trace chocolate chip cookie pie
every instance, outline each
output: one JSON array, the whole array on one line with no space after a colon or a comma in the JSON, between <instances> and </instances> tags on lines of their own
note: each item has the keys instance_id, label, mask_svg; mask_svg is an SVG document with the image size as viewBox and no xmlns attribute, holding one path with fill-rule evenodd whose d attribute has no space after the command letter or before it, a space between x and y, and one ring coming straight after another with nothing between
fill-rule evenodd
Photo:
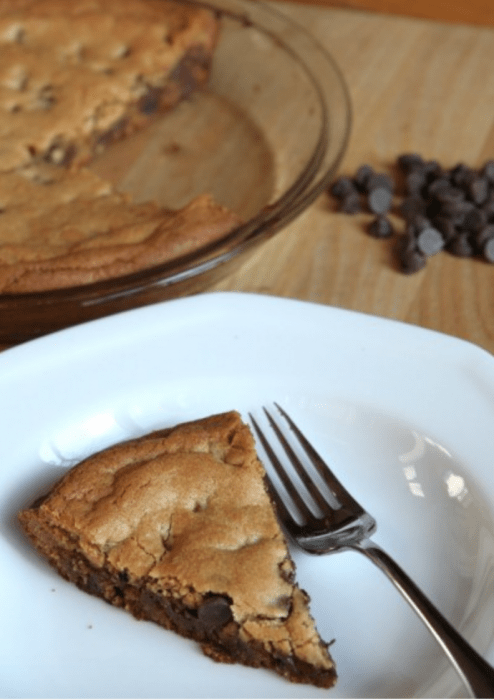
<instances>
[{"instance_id":1,"label":"chocolate chip cookie pie","mask_svg":"<svg viewBox=\"0 0 494 700\"><path fill-rule=\"evenodd\" d=\"M0 0L0 211L0 294L33 292L77 286L135 272L168 261L223 236L240 223L237 217L206 195L175 213L154 204L135 204L86 169L92 158L108 145L149 124L151 120L206 83L218 33L218 20L209 10L164 0Z\"/></svg>"},{"instance_id":2,"label":"chocolate chip cookie pie","mask_svg":"<svg viewBox=\"0 0 494 700\"><path fill-rule=\"evenodd\" d=\"M217 661L272 669L290 681L332 687L336 677L334 664L310 614L307 594L296 585L294 567L264 482L264 470L257 457L251 432L234 411L159 431L116 445L87 459L71 469L51 491L19 515L23 529L41 555L47 558L61 575L84 590L132 613L138 619L151 621L198 642L205 654Z\"/></svg>"}]
</instances>

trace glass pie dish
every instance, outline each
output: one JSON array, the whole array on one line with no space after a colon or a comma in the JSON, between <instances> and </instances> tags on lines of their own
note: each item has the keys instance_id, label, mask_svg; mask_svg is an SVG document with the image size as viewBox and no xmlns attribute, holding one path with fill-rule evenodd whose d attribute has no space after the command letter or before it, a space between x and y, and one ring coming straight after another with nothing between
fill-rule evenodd
<instances>
[{"instance_id":1,"label":"glass pie dish","mask_svg":"<svg viewBox=\"0 0 494 700\"><path fill-rule=\"evenodd\" d=\"M171 209L179 208L204 191L240 216L243 223L225 236L182 257L125 276L76 287L21 294L0 294L0 343L13 344L98 317L163 300L203 291L236 269L255 248L281 230L312 203L329 184L345 150L351 124L351 107L344 78L331 56L308 32L272 7L248 0L212 0L199 4L215 11L222 26L207 88L196 93L141 132L109 147L91 166L95 173L111 181L117 188L131 193L137 202L152 199Z\"/></svg>"}]
</instances>

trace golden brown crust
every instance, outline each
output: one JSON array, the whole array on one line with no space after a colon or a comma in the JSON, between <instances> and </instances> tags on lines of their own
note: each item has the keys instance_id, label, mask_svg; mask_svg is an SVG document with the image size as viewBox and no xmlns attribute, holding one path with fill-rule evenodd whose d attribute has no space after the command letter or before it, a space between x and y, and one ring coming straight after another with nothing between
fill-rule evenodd
<instances>
[{"instance_id":1,"label":"golden brown crust","mask_svg":"<svg viewBox=\"0 0 494 700\"><path fill-rule=\"evenodd\" d=\"M86 169L68 171L49 165L38 165L9 174L0 173L1 219L0 250L0 293L32 292L90 283L140 271L178 257L220 238L240 223L237 217L205 195L198 197L180 211L169 211L152 202L132 204L129 196L112 191L111 186Z\"/></svg>"},{"instance_id":2,"label":"golden brown crust","mask_svg":"<svg viewBox=\"0 0 494 700\"><path fill-rule=\"evenodd\" d=\"M335 681L334 667L324 643L320 640L307 607L307 595L293 583L294 567L264 484L264 470L256 455L252 435L235 411L160 431L113 447L88 459L68 472L43 502L19 514L21 524L40 552L64 575L71 579L63 560L82 554L90 570L112 572L114 577L125 575L126 584L146 588L149 595L163 595L196 612L211 596L228 601L237 643L246 649L258 649L264 665L270 665L293 680L327 686ZM221 641L194 636L204 642L204 652L219 660L236 660ZM103 597L130 610L138 617L146 615L130 594L116 600L111 585ZM72 578L87 591L91 586ZM239 660L256 666L242 654ZM280 669L281 659L290 660ZM99 589L104 589L101 573Z\"/></svg>"}]
</instances>

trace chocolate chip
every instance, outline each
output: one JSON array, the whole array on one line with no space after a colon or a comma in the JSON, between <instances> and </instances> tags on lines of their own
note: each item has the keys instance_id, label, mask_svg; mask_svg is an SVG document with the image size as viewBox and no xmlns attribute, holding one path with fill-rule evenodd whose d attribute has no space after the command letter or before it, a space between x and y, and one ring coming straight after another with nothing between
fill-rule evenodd
<instances>
[{"instance_id":1,"label":"chocolate chip","mask_svg":"<svg viewBox=\"0 0 494 700\"><path fill-rule=\"evenodd\" d=\"M465 197L465 193L461 188L453 186L448 187L450 188L440 188L436 189L433 193L435 199L436 199L441 203L449 203L453 202L464 201Z\"/></svg>"},{"instance_id":2,"label":"chocolate chip","mask_svg":"<svg viewBox=\"0 0 494 700\"><path fill-rule=\"evenodd\" d=\"M415 235L412 233L406 233L399 238L396 248L401 267L401 271L407 274L411 274L416 272L423 268L426 264L426 257L417 248Z\"/></svg>"},{"instance_id":3,"label":"chocolate chip","mask_svg":"<svg viewBox=\"0 0 494 700\"><path fill-rule=\"evenodd\" d=\"M474 208L473 204L464 200L454 199L449 199L451 200L441 202L440 213L449 218L454 222L456 226L461 227L464 221Z\"/></svg>"},{"instance_id":4,"label":"chocolate chip","mask_svg":"<svg viewBox=\"0 0 494 700\"><path fill-rule=\"evenodd\" d=\"M444 247L444 240L440 232L432 226L427 226L421 230L417 237L417 249L427 257L434 255L441 251Z\"/></svg>"},{"instance_id":5,"label":"chocolate chip","mask_svg":"<svg viewBox=\"0 0 494 700\"><path fill-rule=\"evenodd\" d=\"M336 198L341 199L348 195L356 192L356 188L353 180L347 177L342 176L337 179L332 185L330 189L330 193Z\"/></svg>"},{"instance_id":6,"label":"chocolate chip","mask_svg":"<svg viewBox=\"0 0 494 700\"><path fill-rule=\"evenodd\" d=\"M458 187L462 187L466 185L471 176L472 169L462 163L459 163L451 169L450 174L451 179L453 184Z\"/></svg>"},{"instance_id":7,"label":"chocolate chip","mask_svg":"<svg viewBox=\"0 0 494 700\"><path fill-rule=\"evenodd\" d=\"M371 222L368 228L368 232L374 237L379 238L390 238L393 234L393 228L391 223L387 217L383 215L377 215Z\"/></svg>"},{"instance_id":8,"label":"chocolate chip","mask_svg":"<svg viewBox=\"0 0 494 700\"><path fill-rule=\"evenodd\" d=\"M467 232L460 231L455 238L450 241L447 246L447 250L453 254L460 257L470 257L474 254L474 249L471 240Z\"/></svg>"},{"instance_id":9,"label":"chocolate chip","mask_svg":"<svg viewBox=\"0 0 494 700\"><path fill-rule=\"evenodd\" d=\"M463 220L462 224L462 228L467 231L471 232L475 232L483 228L487 223L487 215L481 209L477 208L471 208L466 214Z\"/></svg>"},{"instance_id":10,"label":"chocolate chip","mask_svg":"<svg viewBox=\"0 0 494 700\"><path fill-rule=\"evenodd\" d=\"M433 223L435 227L439 230L442 235L444 242L447 243L454 238L457 234L457 230L454 224L448 217L442 216L438 216L433 219Z\"/></svg>"},{"instance_id":11,"label":"chocolate chip","mask_svg":"<svg viewBox=\"0 0 494 700\"><path fill-rule=\"evenodd\" d=\"M484 259L491 263L494 263L494 237L487 240L484 246L482 251Z\"/></svg>"},{"instance_id":12,"label":"chocolate chip","mask_svg":"<svg viewBox=\"0 0 494 700\"><path fill-rule=\"evenodd\" d=\"M394 183L392 178L388 175L384 173L372 173L368 179L367 184L367 188L368 192L369 192L375 189L382 188L386 189L393 193L394 189Z\"/></svg>"},{"instance_id":13,"label":"chocolate chip","mask_svg":"<svg viewBox=\"0 0 494 700\"><path fill-rule=\"evenodd\" d=\"M487 179L490 183L494 183L494 160L490 160L485 163L482 169L482 173Z\"/></svg>"},{"instance_id":14,"label":"chocolate chip","mask_svg":"<svg viewBox=\"0 0 494 700\"><path fill-rule=\"evenodd\" d=\"M434 197L442 194L447 196L451 188L451 184L449 180L446 176L442 176L435 179L427 185L427 196Z\"/></svg>"},{"instance_id":15,"label":"chocolate chip","mask_svg":"<svg viewBox=\"0 0 494 700\"><path fill-rule=\"evenodd\" d=\"M482 204L481 209L485 214L488 220L494 219L494 193L491 192L487 201Z\"/></svg>"},{"instance_id":16,"label":"chocolate chip","mask_svg":"<svg viewBox=\"0 0 494 700\"><path fill-rule=\"evenodd\" d=\"M426 204L423 198L418 196L410 196L405 198L401 204L399 209L401 214L405 219L406 221L410 221L414 220L417 216L425 214L426 210Z\"/></svg>"},{"instance_id":17,"label":"chocolate chip","mask_svg":"<svg viewBox=\"0 0 494 700\"><path fill-rule=\"evenodd\" d=\"M424 229L430 227L431 223L428 217L420 214L417 214L414 218L409 221L406 228L408 233L411 237L415 237Z\"/></svg>"},{"instance_id":18,"label":"chocolate chip","mask_svg":"<svg viewBox=\"0 0 494 700\"><path fill-rule=\"evenodd\" d=\"M140 98L138 106L139 109L143 114L150 115L157 111L159 107L162 98L163 90L160 88L150 88L144 96Z\"/></svg>"},{"instance_id":19,"label":"chocolate chip","mask_svg":"<svg viewBox=\"0 0 494 700\"><path fill-rule=\"evenodd\" d=\"M426 174L424 169L415 169L408 173L405 178L405 188L407 194L416 195L421 195L423 188L426 186L427 182Z\"/></svg>"},{"instance_id":20,"label":"chocolate chip","mask_svg":"<svg viewBox=\"0 0 494 700\"><path fill-rule=\"evenodd\" d=\"M199 46L192 46L187 52L173 70L170 75L170 80L175 83L180 89L183 98L188 98L197 87L203 71L209 68L210 61L210 57L207 51L203 48Z\"/></svg>"},{"instance_id":21,"label":"chocolate chip","mask_svg":"<svg viewBox=\"0 0 494 700\"><path fill-rule=\"evenodd\" d=\"M424 165L424 161L422 157L415 153L410 153L406 154L403 154L398 157L398 164L404 171L409 172L413 169L422 167Z\"/></svg>"},{"instance_id":22,"label":"chocolate chip","mask_svg":"<svg viewBox=\"0 0 494 700\"><path fill-rule=\"evenodd\" d=\"M118 575L119 579L122 583L128 583L129 579L128 571L124 569L124 570L119 571Z\"/></svg>"},{"instance_id":23,"label":"chocolate chip","mask_svg":"<svg viewBox=\"0 0 494 700\"><path fill-rule=\"evenodd\" d=\"M383 214L389 211L393 198L393 192L387 187L383 186L379 186L374 188L369 192L367 201L370 211L376 214Z\"/></svg>"},{"instance_id":24,"label":"chocolate chip","mask_svg":"<svg viewBox=\"0 0 494 700\"><path fill-rule=\"evenodd\" d=\"M412 274L419 271L425 266L426 262L426 258L417 251L411 251L404 256L403 256L401 260L402 264L402 271L406 274Z\"/></svg>"},{"instance_id":25,"label":"chocolate chip","mask_svg":"<svg viewBox=\"0 0 494 700\"><path fill-rule=\"evenodd\" d=\"M351 192L343 197L340 204L340 211L347 214L354 214L358 213L362 211L362 205L360 195L356 192Z\"/></svg>"},{"instance_id":26,"label":"chocolate chip","mask_svg":"<svg viewBox=\"0 0 494 700\"><path fill-rule=\"evenodd\" d=\"M439 163L435 160L430 160L425 162L423 166L428 178L428 180L430 183L433 179L441 176L443 171Z\"/></svg>"},{"instance_id":27,"label":"chocolate chip","mask_svg":"<svg viewBox=\"0 0 494 700\"><path fill-rule=\"evenodd\" d=\"M291 597L287 595L282 595L274 600L276 605L286 611L288 615L293 606L293 601Z\"/></svg>"},{"instance_id":28,"label":"chocolate chip","mask_svg":"<svg viewBox=\"0 0 494 700\"><path fill-rule=\"evenodd\" d=\"M489 183L486 177L475 177L468 183L468 192L472 201L476 204L480 204L484 203L487 199L489 194Z\"/></svg>"},{"instance_id":29,"label":"chocolate chip","mask_svg":"<svg viewBox=\"0 0 494 700\"><path fill-rule=\"evenodd\" d=\"M489 224L484 227L478 231L474 239L475 246L478 252L483 253L486 244L490 239L494 238L494 224Z\"/></svg>"},{"instance_id":30,"label":"chocolate chip","mask_svg":"<svg viewBox=\"0 0 494 700\"><path fill-rule=\"evenodd\" d=\"M369 182L374 174L373 168L369 164L365 164L359 167L354 177L354 182L358 189L362 192L367 192L368 188Z\"/></svg>"},{"instance_id":31,"label":"chocolate chip","mask_svg":"<svg viewBox=\"0 0 494 700\"><path fill-rule=\"evenodd\" d=\"M197 611L197 616L200 622L210 629L218 629L224 626L233 619L230 603L226 597L218 595L214 595L205 599Z\"/></svg>"}]
</instances>

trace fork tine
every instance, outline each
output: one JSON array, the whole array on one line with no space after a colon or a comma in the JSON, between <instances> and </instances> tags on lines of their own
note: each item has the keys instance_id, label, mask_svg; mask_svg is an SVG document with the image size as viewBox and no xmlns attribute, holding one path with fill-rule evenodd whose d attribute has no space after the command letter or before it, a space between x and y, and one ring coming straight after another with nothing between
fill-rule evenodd
<instances>
[{"instance_id":1,"label":"fork tine","mask_svg":"<svg viewBox=\"0 0 494 700\"><path fill-rule=\"evenodd\" d=\"M298 491L284 469L260 427L252 415L248 414L254 428L269 459L276 471L287 492L302 516L306 520L312 519L313 515ZM273 496L284 512L279 514L285 517L289 520L293 520L272 482L268 476L268 482Z\"/></svg>"},{"instance_id":2,"label":"fork tine","mask_svg":"<svg viewBox=\"0 0 494 700\"><path fill-rule=\"evenodd\" d=\"M314 482L293 450L283 433L267 409L263 407L264 412L268 419L270 424L285 452L307 490L318 507L324 512L328 507L328 502L324 497L318 487ZM304 443L301 444L306 448Z\"/></svg>"},{"instance_id":3,"label":"fork tine","mask_svg":"<svg viewBox=\"0 0 494 700\"><path fill-rule=\"evenodd\" d=\"M283 416L301 444L327 486L343 508L347 507L364 512L364 510L339 481L327 464L300 430L283 408L275 402L274 404L282 416Z\"/></svg>"},{"instance_id":4,"label":"fork tine","mask_svg":"<svg viewBox=\"0 0 494 700\"><path fill-rule=\"evenodd\" d=\"M283 499L274 485L271 479L266 472L265 476L271 498L272 498L276 505L280 519L282 523L291 523L293 519Z\"/></svg>"}]
</instances>

